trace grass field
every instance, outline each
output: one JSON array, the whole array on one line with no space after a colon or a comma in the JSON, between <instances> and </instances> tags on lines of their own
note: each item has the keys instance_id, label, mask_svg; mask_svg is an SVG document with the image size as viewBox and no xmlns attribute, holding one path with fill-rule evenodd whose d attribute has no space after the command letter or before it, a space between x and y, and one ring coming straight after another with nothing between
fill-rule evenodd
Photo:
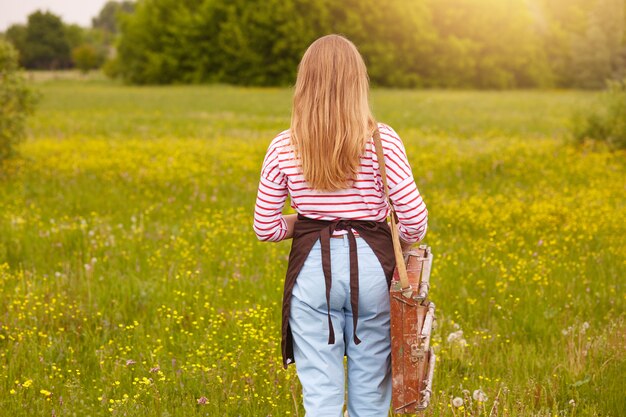
<instances>
[{"instance_id":1,"label":"grass field","mask_svg":"<svg viewBox=\"0 0 626 417\"><path fill-rule=\"evenodd\" d=\"M289 125L290 91L286 89L249 89L219 86L129 87L99 79L59 80L42 78L35 83L44 96L19 158L3 166L0 182L0 416L304 416L294 367L282 370L279 351L280 303L289 243L258 243L250 227L261 161L272 137ZM427 241L435 255L432 296L439 310L434 342L438 353L434 399L427 416L626 416L626 162L625 153L611 153L598 146L574 146L566 140L570 112L590 104L592 92L492 92L375 90L371 96L376 117L394 127L404 140L418 186L430 210L430 225ZM487 396L480 401L471 397L479 388ZM454 397L464 399L461 408L451 405Z\"/></svg>"}]
</instances>

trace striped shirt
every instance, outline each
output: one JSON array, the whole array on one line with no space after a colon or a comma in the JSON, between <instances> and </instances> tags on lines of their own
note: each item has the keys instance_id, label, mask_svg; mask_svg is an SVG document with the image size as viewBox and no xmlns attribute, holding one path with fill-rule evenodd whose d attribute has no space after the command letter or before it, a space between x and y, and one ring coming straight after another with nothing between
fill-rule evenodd
<instances>
[{"instance_id":1,"label":"striped shirt","mask_svg":"<svg viewBox=\"0 0 626 417\"><path fill-rule=\"evenodd\" d=\"M312 219L331 221L342 219L383 221L389 215L389 208L385 196L376 153L373 138L367 142L358 173L350 188L330 192L314 190L308 186L299 168L290 139L289 129L278 134L270 144L263 163L254 214L254 230L259 240L266 241L279 241L285 239L287 228L282 213L287 196L291 197L291 207L304 216ZM378 123L387 173L387 178L390 196L399 220L398 228L401 239L410 243L420 241L426 233L428 212L415 183L403 143L395 131L387 125Z\"/></svg>"}]
</instances>

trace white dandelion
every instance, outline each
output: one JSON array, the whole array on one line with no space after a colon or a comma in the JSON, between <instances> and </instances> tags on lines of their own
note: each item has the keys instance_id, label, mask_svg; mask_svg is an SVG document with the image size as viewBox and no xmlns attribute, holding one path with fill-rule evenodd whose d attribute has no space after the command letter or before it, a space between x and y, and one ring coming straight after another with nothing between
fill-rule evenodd
<instances>
[{"instance_id":1,"label":"white dandelion","mask_svg":"<svg viewBox=\"0 0 626 417\"><path fill-rule=\"evenodd\" d=\"M487 401L488 399L487 395L480 389L477 389L476 391L475 389L472 396L475 401L481 402L483 403Z\"/></svg>"},{"instance_id":2,"label":"white dandelion","mask_svg":"<svg viewBox=\"0 0 626 417\"><path fill-rule=\"evenodd\" d=\"M453 332L448 335L447 340L449 343L453 343L459 340L463 340L463 330L459 330L454 332Z\"/></svg>"}]
</instances>

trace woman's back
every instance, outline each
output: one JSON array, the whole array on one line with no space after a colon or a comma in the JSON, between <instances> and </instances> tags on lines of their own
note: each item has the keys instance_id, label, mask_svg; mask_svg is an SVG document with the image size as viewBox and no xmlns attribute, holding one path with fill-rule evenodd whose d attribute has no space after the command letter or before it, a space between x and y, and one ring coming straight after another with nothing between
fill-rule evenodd
<instances>
[{"instance_id":1,"label":"woman's back","mask_svg":"<svg viewBox=\"0 0 626 417\"><path fill-rule=\"evenodd\" d=\"M321 191L312 189L304 178L290 139L290 131L283 131L271 142L264 161L254 219L254 228L259 239L272 241L284 239L280 213L288 194L291 198L291 206L300 214L310 219L331 221L341 219L383 221L388 215L389 208L384 195L377 157L372 137L365 145L365 149L360 159L360 166L356 177L349 188L333 191ZM426 231L427 211L423 201L415 185L402 141L394 130L385 124L379 123L378 127L381 137L387 170L387 177L392 201L400 222L400 235L405 242L414 242L422 239Z\"/></svg>"}]
</instances>

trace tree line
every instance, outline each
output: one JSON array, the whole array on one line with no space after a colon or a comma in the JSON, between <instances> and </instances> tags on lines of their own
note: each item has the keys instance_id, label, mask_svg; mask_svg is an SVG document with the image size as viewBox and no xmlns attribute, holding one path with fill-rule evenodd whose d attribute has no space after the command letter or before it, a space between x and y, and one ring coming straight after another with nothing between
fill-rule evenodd
<instances>
[{"instance_id":1,"label":"tree line","mask_svg":"<svg viewBox=\"0 0 626 417\"><path fill-rule=\"evenodd\" d=\"M373 84L386 86L411 87L511 88L516 87L602 87L606 79L623 77L626 72L625 0L389 0L383 3L373 0L221 0L140 0L134 13L122 18L117 70L120 76L133 83L188 83L214 81L250 85L282 85L293 83L297 64L303 52L313 39L328 33L342 33L354 41L364 55Z\"/></svg>"},{"instance_id":2,"label":"tree line","mask_svg":"<svg viewBox=\"0 0 626 417\"><path fill-rule=\"evenodd\" d=\"M288 85L293 83L297 64L307 46L317 37L330 33L342 33L356 43L365 58L372 83L379 86L408 87L496 88L558 87L601 88L607 79L622 79L626 74L626 0L389 0L383 3L372 0L208 0L138 0L127 13L115 13L115 55L106 63L106 72L135 84L201 83L218 82L246 85Z\"/></svg>"},{"instance_id":3,"label":"tree line","mask_svg":"<svg viewBox=\"0 0 626 417\"><path fill-rule=\"evenodd\" d=\"M134 3L130 1L117 2L109 1L102 9L98 15L92 19L92 27L86 28L73 24L65 24L60 17L48 11L37 11L29 15L26 24L15 24L8 27L2 37L11 42L19 54L19 62L22 67L29 69L43 69L50 70L71 68L76 67L84 71L101 67L107 59L111 57L118 29L117 19L120 13L131 13L134 7Z\"/></svg>"}]
</instances>

